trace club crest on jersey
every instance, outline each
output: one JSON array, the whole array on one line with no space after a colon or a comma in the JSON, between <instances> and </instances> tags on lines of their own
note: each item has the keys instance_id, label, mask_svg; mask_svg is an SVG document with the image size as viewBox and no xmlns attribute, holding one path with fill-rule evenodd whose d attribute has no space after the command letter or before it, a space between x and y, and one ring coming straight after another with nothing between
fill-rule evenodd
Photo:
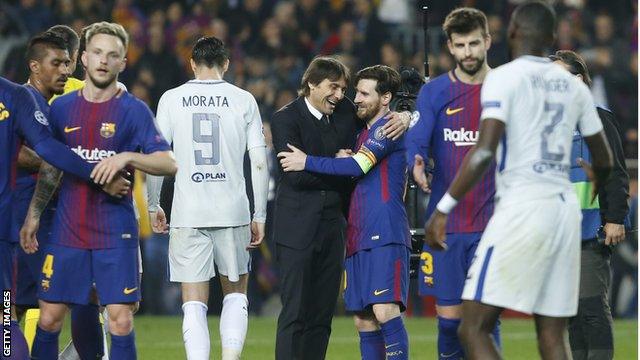
<instances>
[{"instance_id":1,"label":"club crest on jersey","mask_svg":"<svg viewBox=\"0 0 640 360\"><path fill-rule=\"evenodd\" d=\"M114 123L102 123L100 131L100 135L105 138L110 138L115 134L115 130L116 124Z\"/></svg>"},{"instance_id":2,"label":"club crest on jersey","mask_svg":"<svg viewBox=\"0 0 640 360\"><path fill-rule=\"evenodd\" d=\"M6 120L10 116L10 112L8 110L2 102L0 102L0 121Z\"/></svg>"},{"instance_id":3,"label":"club crest on jersey","mask_svg":"<svg viewBox=\"0 0 640 360\"><path fill-rule=\"evenodd\" d=\"M384 131L382 127L378 127L375 131L374 134L374 138L379 141L380 141L386 138Z\"/></svg>"}]
</instances>

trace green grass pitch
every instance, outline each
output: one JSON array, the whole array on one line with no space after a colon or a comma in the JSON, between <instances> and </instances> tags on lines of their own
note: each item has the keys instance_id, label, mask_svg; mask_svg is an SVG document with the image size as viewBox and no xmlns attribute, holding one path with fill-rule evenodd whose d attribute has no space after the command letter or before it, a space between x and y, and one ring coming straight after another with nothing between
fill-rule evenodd
<instances>
[{"instance_id":1,"label":"green grass pitch","mask_svg":"<svg viewBox=\"0 0 640 360\"><path fill-rule=\"evenodd\" d=\"M171 316L135 316L135 323L138 358L142 360L171 359L185 359L181 328L181 317ZM503 355L507 359L521 359L526 360L539 358L537 351L533 321L521 319L504 319L502 323ZM269 317L252 317L249 321L249 328L242 359L273 359L275 343L276 319ZM404 320L407 326L410 340L410 359L435 359L437 340L436 335L436 321L432 318L409 318ZM326 359L342 360L359 359L358 337L351 319L347 317L336 317L333 322L332 334ZM615 320L615 359L638 359L638 321ZM209 322L212 350L211 359L220 359L220 350L217 317L209 317ZM61 337L61 347L65 345L70 334L66 328Z\"/></svg>"}]
</instances>

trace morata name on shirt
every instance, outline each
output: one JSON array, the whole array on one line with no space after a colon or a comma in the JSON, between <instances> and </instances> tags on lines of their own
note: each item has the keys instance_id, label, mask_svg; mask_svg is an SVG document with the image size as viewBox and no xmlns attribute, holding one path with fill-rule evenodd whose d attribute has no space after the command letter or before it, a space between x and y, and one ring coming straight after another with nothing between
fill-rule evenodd
<instances>
[{"instance_id":1,"label":"morata name on shirt","mask_svg":"<svg viewBox=\"0 0 640 360\"><path fill-rule=\"evenodd\" d=\"M182 107L201 106L226 107L230 107L226 96L211 96L194 95L186 97L182 97Z\"/></svg>"}]
</instances>

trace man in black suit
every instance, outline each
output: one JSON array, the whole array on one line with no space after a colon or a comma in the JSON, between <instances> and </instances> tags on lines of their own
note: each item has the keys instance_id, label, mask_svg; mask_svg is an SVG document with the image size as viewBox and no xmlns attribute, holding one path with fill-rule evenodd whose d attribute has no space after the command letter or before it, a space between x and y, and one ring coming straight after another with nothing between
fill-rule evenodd
<instances>
[{"instance_id":1,"label":"man in black suit","mask_svg":"<svg viewBox=\"0 0 640 360\"><path fill-rule=\"evenodd\" d=\"M344 255L344 232L346 225L344 213L351 188L350 179L310 173L304 171L283 173L280 165L275 203L274 236L276 243L276 263L279 268L281 295L283 307L278 320L276 347L276 359L324 359L331 330L331 323L338 295ZM311 155L330 157L348 155L354 142L357 128L361 126L356 117L354 104L343 96L351 75L345 65L335 59L327 57L317 57L309 65L303 76L298 98L274 113L271 122L275 152L290 151L286 144L292 145ZM411 117L408 113L392 113L385 129L387 137L399 137L407 128Z\"/></svg>"}]
</instances>

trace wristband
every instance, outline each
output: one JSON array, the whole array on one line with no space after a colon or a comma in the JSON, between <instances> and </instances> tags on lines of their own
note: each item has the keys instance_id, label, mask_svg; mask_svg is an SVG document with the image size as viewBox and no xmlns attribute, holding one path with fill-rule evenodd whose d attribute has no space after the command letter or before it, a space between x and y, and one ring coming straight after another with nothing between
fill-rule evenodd
<instances>
[{"instance_id":1,"label":"wristband","mask_svg":"<svg viewBox=\"0 0 640 360\"><path fill-rule=\"evenodd\" d=\"M447 192L441 199L438 203L436 207L437 210L444 214L449 214L457 204L458 200L455 199Z\"/></svg>"}]
</instances>

